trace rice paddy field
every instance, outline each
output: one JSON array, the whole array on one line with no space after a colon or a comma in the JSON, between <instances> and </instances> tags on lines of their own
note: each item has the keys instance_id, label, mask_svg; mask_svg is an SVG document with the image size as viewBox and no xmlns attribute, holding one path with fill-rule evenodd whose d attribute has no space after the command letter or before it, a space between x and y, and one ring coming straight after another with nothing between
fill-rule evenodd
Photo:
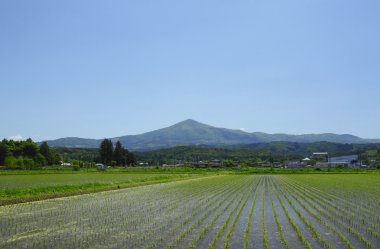
<instances>
[{"instance_id":1,"label":"rice paddy field","mask_svg":"<svg viewBox=\"0 0 380 249\"><path fill-rule=\"evenodd\" d=\"M79 173L44 173L30 174L26 173L8 174L0 174L0 206L9 203L16 203L34 200L52 198L62 196L73 195L92 192L122 188L141 185L151 184L198 177L199 175L195 174L173 173L147 173L113 172L109 173L99 172L81 172Z\"/></svg>"},{"instance_id":2,"label":"rice paddy field","mask_svg":"<svg viewBox=\"0 0 380 249\"><path fill-rule=\"evenodd\" d=\"M90 194L3 206L0 207L0 248L235 248L380 248L380 175L375 174L365 175L358 174L324 175L225 175L204 177Z\"/></svg>"}]
</instances>

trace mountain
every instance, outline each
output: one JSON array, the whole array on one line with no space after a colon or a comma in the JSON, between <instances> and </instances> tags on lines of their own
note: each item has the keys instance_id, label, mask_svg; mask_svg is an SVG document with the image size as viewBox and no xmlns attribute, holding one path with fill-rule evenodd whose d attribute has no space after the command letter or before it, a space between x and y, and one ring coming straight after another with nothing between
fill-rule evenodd
<instances>
[{"instance_id":1,"label":"mountain","mask_svg":"<svg viewBox=\"0 0 380 249\"><path fill-rule=\"evenodd\" d=\"M270 134L258 132L254 133L260 141L264 142L283 141L303 143L310 143L323 141L337 143L367 143L371 141L364 139L359 137L348 134L339 135L331 133L315 134L292 135L284 134Z\"/></svg>"},{"instance_id":2,"label":"mountain","mask_svg":"<svg viewBox=\"0 0 380 249\"><path fill-rule=\"evenodd\" d=\"M67 137L65 138L58 138L60 139L45 141L47 142L49 146L56 147L63 147L82 148L98 148L100 145L101 140L95 139L89 139L74 137Z\"/></svg>"},{"instance_id":3,"label":"mountain","mask_svg":"<svg viewBox=\"0 0 380 249\"><path fill-rule=\"evenodd\" d=\"M330 133L318 134L293 135L283 134L270 134L259 132L250 133L239 130L228 129L224 128L218 128L198 122L192 119L188 119L172 126L138 135L130 135L112 138L113 142L119 140L125 147L131 150L150 150L181 145L198 145L221 146L241 145L259 143L266 143L275 141L279 141L303 143L310 143L323 141L336 143L351 144L355 143L359 144L380 142L380 140L365 139L355 136L347 134L339 135ZM50 146L57 147L98 148L103 139L88 139L73 137L68 137L55 140L47 141Z\"/></svg>"},{"instance_id":4,"label":"mountain","mask_svg":"<svg viewBox=\"0 0 380 249\"><path fill-rule=\"evenodd\" d=\"M168 127L139 135L129 136L125 136L118 138L122 144L128 148L145 149L151 149L175 146L178 145L202 145L200 144L209 145L228 145L240 143L252 143L257 142L255 135L238 130L234 130L222 128L218 128L204 124L198 122L190 119L189 119Z\"/></svg>"}]
</instances>

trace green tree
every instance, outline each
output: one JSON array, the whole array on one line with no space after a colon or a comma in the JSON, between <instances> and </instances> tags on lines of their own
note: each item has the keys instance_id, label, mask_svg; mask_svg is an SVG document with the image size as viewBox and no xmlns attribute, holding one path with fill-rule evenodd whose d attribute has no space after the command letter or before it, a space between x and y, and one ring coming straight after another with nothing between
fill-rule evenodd
<instances>
[{"instance_id":1,"label":"green tree","mask_svg":"<svg viewBox=\"0 0 380 249\"><path fill-rule=\"evenodd\" d=\"M225 167L234 167L235 165L234 161L230 160L224 160L223 164L224 164Z\"/></svg>"},{"instance_id":2,"label":"green tree","mask_svg":"<svg viewBox=\"0 0 380 249\"><path fill-rule=\"evenodd\" d=\"M52 165L54 160L52 153L48 144L46 143L48 142L43 142L40 146L40 154L44 156L48 165Z\"/></svg>"},{"instance_id":3,"label":"green tree","mask_svg":"<svg viewBox=\"0 0 380 249\"><path fill-rule=\"evenodd\" d=\"M113 144L111 140L109 139L105 139L101 142L99 151L100 157L101 162L106 165L111 163L113 155Z\"/></svg>"},{"instance_id":4,"label":"green tree","mask_svg":"<svg viewBox=\"0 0 380 249\"><path fill-rule=\"evenodd\" d=\"M127 158L126 162L127 160L127 165L135 165L137 161L136 162L136 158L134 154L130 152L127 151L129 150L126 150L127 154Z\"/></svg>"},{"instance_id":5,"label":"green tree","mask_svg":"<svg viewBox=\"0 0 380 249\"><path fill-rule=\"evenodd\" d=\"M115 147L115 149L113 155L113 159L116 163L116 165L123 165L123 167L126 163L126 160L127 152L121 144L120 141L117 141Z\"/></svg>"},{"instance_id":6,"label":"green tree","mask_svg":"<svg viewBox=\"0 0 380 249\"><path fill-rule=\"evenodd\" d=\"M0 165L4 165L5 161L6 156L7 157L9 150L7 144L4 142L0 142Z\"/></svg>"},{"instance_id":7,"label":"green tree","mask_svg":"<svg viewBox=\"0 0 380 249\"><path fill-rule=\"evenodd\" d=\"M53 150L51 151L52 155L52 164L58 164L61 160L62 162L62 158L61 156L57 151Z\"/></svg>"},{"instance_id":8,"label":"green tree","mask_svg":"<svg viewBox=\"0 0 380 249\"><path fill-rule=\"evenodd\" d=\"M30 158L34 158L39 152L39 148L37 144L35 144L29 137L29 139L22 143L22 150L23 156L29 157Z\"/></svg>"},{"instance_id":9,"label":"green tree","mask_svg":"<svg viewBox=\"0 0 380 249\"><path fill-rule=\"evenodd\" d=\"M5 160L4 165L5 165L7 169L16 169L17 167L17 160L16 158L12 156L9 156L5 158Z\"/></svg>"},{"instance_id":10,"label":"green tree","mask_svg":"<svg viewBox=\"0 0 380 249\"><path fill-rule=\"evenodd\" d=\"M36 164L36 165L40 166L44 166L48 164L48 163L45 157L40 153L39 153L35 156L34 160Z\"/></svg>"}]
</instances>

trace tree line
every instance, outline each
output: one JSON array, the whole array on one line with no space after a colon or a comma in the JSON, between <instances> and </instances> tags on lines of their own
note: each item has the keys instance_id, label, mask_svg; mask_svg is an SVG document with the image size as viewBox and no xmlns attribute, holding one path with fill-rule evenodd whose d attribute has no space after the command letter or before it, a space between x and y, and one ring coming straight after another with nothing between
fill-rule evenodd
<instances>
[{"instance_id":1,"label":"tree line","mask_svg":"<svg viewBox=\"0 0 380 249\"><path fill-rule=\"evenodd\" d=\"M280 142L272 142L270 143L262 143L224 147L204 146L179 146L149 151L135 152L136 156L139 161L146 162L150 165L173 164L180 161L186 164L186 162L196 162L200 161L207 162L215 159L222 160L230 160L249 166L253 166L265 163L282 162L292 160L298 161L309 156L314 152L324 151L328 152L331 156L354 155L359 155L359 160L368 165L380 166L380 144L342 144L326 142L306 143Z\"/></svg>"},{"instance_id":2,"label":"tree line","mask_svg":"<svg viewBox=\"0 0 380 249\"><path fill-rule=\"evenodd\" d=\"M24 141L19 141L9 140L5 139L0 142L0 165L4 166L8 169L31 169L40 167L42 166L58 164L61 160L60 154L53 149L49 147L45 141L40 146L34 142L30 138Z\"/></svg>"},{"instance_id":3,"label":"tree line","mask_svg":"<svg viewBox=\"0 0 380 249\"><path fill-rule=\"evenodd\" d=\"M114 148L112 141L110 140L112 139L105 139L101 142L99 150L100 160L103 164L107 165L118 166L123 166L132 165L136 164L136 159L133 153L129 152L126 148L124 148L120 142L121 141L117 141Z\"/></svg>"}]
</instances>

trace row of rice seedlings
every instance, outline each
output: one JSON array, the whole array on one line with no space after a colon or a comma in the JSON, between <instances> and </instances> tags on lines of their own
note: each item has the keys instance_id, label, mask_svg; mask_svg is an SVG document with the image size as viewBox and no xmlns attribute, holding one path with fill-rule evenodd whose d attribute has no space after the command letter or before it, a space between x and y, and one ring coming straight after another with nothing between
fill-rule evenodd
<instances>
[{"instance_id":1,"label":"row of rice seedlings","mask_svg":"<svg viewBox=\"0 0 380 249\"><path fill-rule=\"evenodd\" d=\"M291 217L287 209L284 204L282 199L279 194L277 188L274 187L273 182L270 182L271 186L274 191L275 194L288 220L292 226L301 242L309 249L312 249L312 245L310 243L305 237L297 225Z\"/></svg>"},{"instance_id":2,"label":"row of rice seedlings","mask_svg":"<svg viewBox=\"0 0 380 249\"><path fill-rule=\"evenodd\" d=\"M249 195L245 200L239 211L235 217L229 230L228 230L224 246L225 249L229 248L229 243L233 232L237 224L238 219L240 218L244 208L246 205L251 195ZM258 195L257 194L257 186L259 185L256 185L256 188L251 191L255 193L254 196ZM260 184L260 183L261 182L257 183Z\"/></svg>"},{"instance_id":3,"label":"row of rice seedlings","mask_svg":"<svg viewBox=\"0 0 380 249\"><path fill-rule=\"evenodd\" d=\"M245 196L247 200L248 198L249 200L250 194L247 194L252 191L253 186L250 186L252 187L246 189L241 196L241 197L238 202L235 206L234 209L229 212L226 218L217 232L213 239L208 246L208 249L210 249L215 248L216 244L218 241L220 237L223 232L227 227L229 223L232 216L240 206L242 203Z\"/></svg>"},{"instance_id":4,"label":"row of rice seedlings","mask_svg":"<svg viewBox=\"0 0 380 249\"><path fill-rule=\"evenodd\" d=\"M308 204L317 211L320 212L320 208L315 205L307 198L304 195L287 183L283 183L283 187L284 186L289 190L288 193L295 199L296 199L299 204L311 215L316 219L324 226L328 229L329 229L335 232L345 244L348 248L353 249L355 248L349 240L343 234L337 227L332 225L321 217L321 216L310 209L305 203L305 202Z\"/></svg>"},{"instance_id":5,"label":"row of rice seedlings","mask_svg":"<svg viewBox=\"0 0 380 249\"><path fill-rule=\"evenodd\" d=\"M216 213L217 210L229 199L230 199L233 194L235 194L232 199L231 199L227 205L223 210L219 212L220 215L225 212L228 208L229 207L234 203L236 199L239 195L239 191L236 191L232 192L210 210L203 214L203 215L197 222L193 223L179 234L171 243L166 246L166 248L175 248L175 245L181 241L183 241L183 239L186 235L190 234L193 230L201 225L212 213ZM215 217L219 215L217 213L217 215Z\"/></svg>"},{"instance_id":6,"label":"row of rice seedlings","mask_svg":"<svg viewBox=\"0 0 380 249\"><path fill-rule=\"evenodd\" d=\"M39 213L41 219L35 219L38 221L44 221L44 224L51 219L56 219L56 217L57 216L53 215L52 210L48 210L44 209L39 212L38 212L39 208L39 207L29 210L34 213L35 214L33 215L38 216L38 213ZM6 218L11 217L10 223L12 223L12 220L16 220L17 215L11 215L13 216L8 216L4 217ZM15 221L18 222L14 225L17 227L21 219L21 222L22 222L23 217L26 217L22 215L20 220ZM0 227L8 227L8 228L13 226L13 224L6 224L5 225ZM18 206L16 205L17 206L12 206L12 209L17 209ZM5 224L6 223L7 223L7 220L5 218ZM8 231L11 229L5 229ZM61 209L64 210L69 210L67 209ZM27 204L29 205L27 206L33 206L31 205ZM3 220L4 220L4 219L0 219ZM25 205L24 203L23 205ZM29 221L28 223L30 223ZM41 226L40 224L39 226Z\"/></svg>"},{"instance_id":7,"label":"row of rice seedlings","mask_svg":"<svg viewBox=\"0 0 380 249\"><path fill-rule=\"evenodd\" d=\"M266 183L266 179L265 177L263 184L262 188L263 188L261 193L262 203L262 232L263 244L266 249L270 248L269 247L267 236L266 222L265 219L265 193Z\"/></svg>"},{"instance_id":8,"label":"row of rice seedlings","mask_svg":"<svg viewBox=\"0 0 380 249\"><path fill-rule=\"evenodd\" d=\"M330 196L340 199L338 202L351 207L353 211L360 209L360 212L366 216L372 221L373 220L380 221L380 213L373 213L374 210L377 210L380 204L379 193L367 180L371 180L371 177L375 177L377 183L379 178L375 175L369 174L371 175L330 175L325 177L330 180L322 185L319 184L319 181L312 181L317 178L310 176L307 177L308 181L303 181L306 185L310 186L312 185L319 190L323 190L328 193L326 195L327 199ZM353 185L357 183L350 181L355 179L353 178L361 178L361 182L359 186ZM341 181L346 181L351 182L354 184L344 185L340 184ZM354 198L356 200L360 200L360 202L354 203L350 203L350 200ZM372 188L372 193L368 192Z\"/></svg>"},{"instance_id":9,"label":"row of rice seedlings","mask_svg":"<svg viewBox=\"0 0 380 249\"><path fill-rule=\"evenodd\" d=\"M141 241L138 241L138 245L139 245L144 242ZM170 218L170 214L169 212L169 217L168 217L170 220L171 216ZM178 200L177 197L175 197L173 198ZM161 214L158 214L162 216L162 212ZM139 231L142 229L138 229ZM156 206L155 206L156 208L158 207ZM171 200L170 202L172 202ZM150 213L149 214L150 216ZM140 216L140 215L139 214L139 216Z\"/></svg>"},{"instance_id":10,"label":"row of rice seedlings","mask_svg":"<svg viewBox=\"0 0 380 249\"><path fill-rule=\"evenodd\" d=\"M51 216L47 218L49 218L49 221L51 217L57 217L55 216ZM112 222L115 222L111 220L111 223L112 225L116 225L114 224L112 224ZM51 215L48 213L44 214L47 215ZM105 223L107 223L106 221ZM111 230L110 228L109 230ZM46 226L46 223L45 224ZM75 232L75 234L76 234L76 233Z\"/></svg>"},{"instance_id":11,"label":"row of rice seedlings","mask_svg":"<svg viewBox=\"0 0 380 249\"><path fill-rule=\"evenodd\" d=\"M144 230L138 229L139 233L135 233L135 234L139 234L143 233L144 234L142 239L140 240L141 236L137 238L133 237L129 239L141 241L139 243L139 245L146 242L143 241L150 240L148 239L152 236L148 233L147 235L146 231L147 231L145 228L149 229L148 230L152 228L153 225L153 227L157 226L155 225L160 226L162 221L165 220L170 220L174 218L173 213L169 210L173 210L171 206L169 209L161 211L161 213L154 213L158 215L159 215L160 219L158 222L159 223L154 223L151 227L149 223L148 226L144 226L144 229ZM179 198L179 200L183 205L184 205L188 204L191 199L185 199L181 201ZM178 207L178 200L175 200L177 201L173 203L175 205L172 205ZM162 217L164 213L167 214L168 214L168 216ZM160 231L156 231L159 233L160 233Z\"/></svg>"},{"instance_id":12,"label":"row of rice seedlings","mask_svg":"<svg viewBox=\"0 0 380 249\"><path fill-rule=\"evenodd\" d=\"M380 231L380 213L377 211L380 204L376 198L366 198L367 196L365 192L362 192L359 196L355 195L350 196L346 198L337 197L333 198L335 196L327 193L323 196L326 198L333 196L328 200L330 200L338 205L343 208L351 211L354 213L360 213L360 216L352 215L352 219L357 219L361 223L366 223L367 226L371 226L374 230ZM345 191L341 190L340 195L352 194L351 191ZM355 198L356 202L352 202L353 198ZM315 191L320 191L319 189Z\"/></svg>"},{"instance_id":13,"label":"row of rice seedlings","mask_svg":"<svg viewBox=\"0 0 380 249\"><path fill-rule=\"evenodd\" d=\"M197 205L193 206L191 210L187 215L182 222L178 222L177 225L173 226L169 229L163 234L160 234L159 238L153 241L150 247L157 247L158 242L163 240L163 238L167 237L175 231L178 231L181 227L182 229L188 224L198 223L198 221L191 222L200 214L203 212L207 212L210 207L217 206L221 203L225 202L236 190L237 186L239 189L240 185L235 184L219 185L214 185L220 188L222 185L222 187L219 191L214 193L211 198L207 197L207 204L200 202L196 200L191 200L185 204L189 206L189 203L197 203ZM206 190L211 193L214 191L211 189ZM224 197L221 201L221 199L224 195Z\"/></svg>"},{"instance_id":14,"label":"row of rice seedlings","mask_svg":"<svg viewBox=\"0 0 380 249\"><path fill-rule=\"evenodd\" d=\"M277 229L279 232L282 244L283 244L286 249L290 249L291 248L288 241L287 240L284 235L283 230L281 226L281 224L278 217L277 212L274 205L273 196L272 198L271 184L268 184L268 190L271 206L273 215L276 223Z\"/></svg>"},{"instance_id":15,"label":"row of rice seedlings","mask_svg":"<svg viewBox=\"0 0 380 249\"><path fill-rule=\"evenodd\" d=\"M174 229L177 229L182 226L189 221L189 217L183 218L189 211L191 213L195 210L201 206L209 202L208 206L215 199L204 196L200 199L187 199L180 203L176 203L165 212L170 215L166 218L162 219L157 223L153 223L148 224L144 230L140 230L139 233L135 233L138 237L129 238L129 240L133 239L149 241L152 247L156 247L159 242L163 241L165 237L169 235ZM177 209L182 211L177 215L173 215ZM189 204L194 202L198 204L194 206L190 206ZM197 215L194 213L189 215L192 217L192 215ZM173 224L177 224L174 227ZM184 221L180 220L184 219Z\"/></svg>"},{"instance_id":16,"label":"row of rice seedlings","mask_svg":"<svg viewBox=\"0 0 380 249\"><path fill-rule=\"evenodd\" d=\"M226 212L235 201L240 194L240 191L236 191L234 196L228 204L214 216L212 220L208 223L202 226L202 228L198 234L190 243L189 248L196 248L197 244L205 235L214 225L219 218Z\"/></svg>"},{"instance_id":17,"label":"row of rice seedlings","mask_svg":"<svg viewBox=\"0 0 380 249\"><path fill-rule=\"evenodd\" d=\"M335 248L331 243L332 242L327 241L320 235L318 231L304 216L301 212L295 205L293 202L287 195L283 190L281 186L277 186L282 195L284 196L287 201L291 206L295 212L296 212L299 217L307 226L311 231L318 241L323 247L328 248L330 249ZM276 186L278 184L277 182Z\"/></svg>"},{"instance_id":18,"label":"row of rice seedlings","mask_svg":"<svg viewBox=\"0 0 380 249\"><path fill-rule=\"evenodd\" d=\"M316 196L312 195L307 191L303 190L302 193L306 196L305 200L309 200L313 201L311 202L307 202L314 208L319 211L319 213L332 222L336 225L338 225L346 230L349 234L353 235L359 239L362 243L364 243L367 248L374 248L371 241L370 241L360 232L343 221L340 213L328 206L316 198ZM322 209L320 208L316 205L312 203L313 202L318 204Z\"/></svg>"},{"instance_id":19,"label":"row of rice seedlings","mask_svg":"<svg viewBox=\"0 0 380 249\"><path fill-rule=\"evenodd\" d=\"M150 234L147 234L147 237L150 242L150 246L155 247L156 247L165 240L163 239L170 236L169 235L174 231L175 231L189 223L197 214L197 212L203 210L200 207L206 203L202 202L196 200L198 199L191 199L185 202L184 201L185 208L180 209L181 213L180 217L184 217L188 211L190 214L184 220L180 221L178 219L177 224L172 222L174 217L169 216L167 220L171 221L167 224L169 229L167 229L163 232L158 232L158 238L157 238L152 242ZM208 192L213 192L213 188L218 189L214 187L218 187L220 188L220 184L216 184L211 188L209 190L204 188L207 194L203 196L206 197L207 201L210 205L214 204L214 199L210 198L210 196L207 196ZM218 199L224 194L226 190L229 190L229 188L223 188L225 189L219 189L219 192L215 192L220 195ZM191 204L195 203L198 205L193 206L189 205L189 203ZM170 224L176 224L175 226L171 226Z\"/></svg>"},{"instance_id":20,"label":"row of rice seedlings","mask_svg":"<svg viewBox=\"0 0 380 249\"><path fill-rule=\"evenodd\" d=\"M133 211L129 213L127 209L125 213L122 207L121 209L117 210L114 212L107 212L105 216L108 216L108 221L107 218L103 218L103 221L108 224L104 225L108 228L103 234L103 238L105 235L107 240L111 240L113 238L118 236L118 234L126 234L128 239L130 240L134 237L127 231L134 230L141 230L141 228L145 228L147 223L148 224L156 223L153 212L149 212L149 208L147 213L143 212L143 207L140 212ZM113 207L121 207L124 201L118 202L116 199L111 202ZM170 209L170 205L173 205L173 202L169 201L163 204ZM141 203L135 203L135 205L141 208L145 204ZM156 208L163 208L158 202L159 205L156 206ZM141 227L136 227L139 223L144 225ZM139 238L139 239L135 241L138 241L139 244L143 239ZM99 233L99 231L96 232Z\"/></svg>"},{"instance_id":21,"label":"row of rice seedlings","mask_svg":"<svg viewBox=\"0 0 380 249\"><path fill-rule=\"evenodd\" d=\"M144 244L147 239L149 240L149 234L146 236L144 236L143 241L137 240L138 241L137 245L139 246ZM163 217L163 219L160 219L158 223L159 225L162 221L163 220L168 219L172 219L171 214L170 212L164 212L168 214L168 217ZM137 230L140 231L142 230L138 228ZM135 239L135 238L131 240L137 241ZM157 214L160 215L162 216L162 212L161 214ZM177 199L176 201L178 201ZM186 203L185 201L184 203ZM144 226L145 228L145 225Z\"/></svg>"},{"instance_id":22,"label":"row of rice seedlings","mask_svg":"<svg viewBox=\"0 0 380 249\"><path fill-rule=\"evenodd\" d=\"M253 213L255 206L257 198L258 192L258 187L256 187L255 194L253 200L251 204L249 213L248 217L248 221L245 229L244 236L244 249L248 249L248 240L250 229L251 224L252 220ZM258 183L258 186L261 186L261 182L263 178L261 177Z\"/></svg>"},{"instance_id":23,"label":"row of rice seedlings","mask_svg":"<svg viewBox=\"0 0 380 249\"><path fill-rule=\"evenodd\" d=\"M331 212L335 213L337 216L341 218L343 222L347 223L351 228L360 229L362 233L363 232L364 232L370 236L374 237L375 239L379 239L380 237L380 233L374 230L372 226L370 227L367 226L371 226L367 223L363 222L359 222L355 217L360 217L359 212L348 215L343 209L342 207L338 208L337 209L337 204L333 203L330 201L324 199L323 195L318 194L318 195L312 192L305 190L305 192L307 192L314 198L317 203L326 209L327 209Z\"/></svg>"},{"instance_id":24,"label":"row of rice seedlings","mask_svg":"<svg viewBox=\"0 0 380 249\"><path fill-rule=\"evenodd\" d=\"M36 217L37 219L34 220L41 221L44 223L37 227L41 227L41 226L44 227L45 230L46 228L46 224L50 222L53 218L53 220L56 219L56 216L51 214L52 213L47 212L44 210L42 210L41 214L44 213L43 217L42 215L40 220ZM78 222L79 221L75 222L78 223ZM63 209L66 210L68 209Z\"/></svg>"},{"instance_id":25,"label":"row of rice seedlings","mask_svg":"<svg viewBox=\"0 0 380 249\"><path fill-rule=\"evenodd\" d=\"M308 186L308 187L301 185L293 180L292 182L301 188L306 188L309 190L313 189L313 192L317 193L321 196L323 196L325 202L333 206L343 213L345 217L350 218L350 220L356 220L360 223L363 223L367 228L370 227L372 231L375 230L380 231L380 219L373 219L374 213L378 208L368 208L368 206L362 207L364 206L358 206L363 200L361 199L355 202L352 202L352 197L348 198L343 198L341 197L313 187ZM358 213L362 214L360 216L356 215ZM373 201L370 202L373 203Z\"/></svg>"}]
</instances>

